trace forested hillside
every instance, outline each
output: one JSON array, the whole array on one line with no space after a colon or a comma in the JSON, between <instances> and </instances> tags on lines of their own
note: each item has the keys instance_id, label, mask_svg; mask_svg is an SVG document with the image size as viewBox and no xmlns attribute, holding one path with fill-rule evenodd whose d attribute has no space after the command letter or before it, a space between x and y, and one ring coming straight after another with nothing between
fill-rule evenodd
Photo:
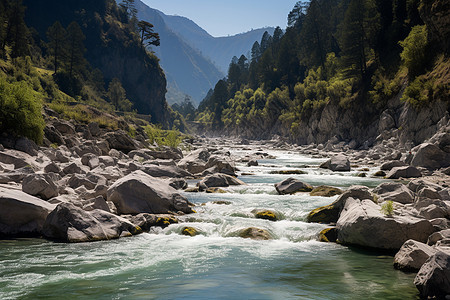
<instances>
[{"instance_id":1,"label":"forested hillside","mask_svg":"<svg viewBox=\"0 0 450 300\"><path fill-rule=\"evenodd\" d=\"M284 32L278 27L273 35L265 34L260 43L255 43L250 57L235 57L230 65L227 79L219 81L209 95L200 105L196 119L205 130L254 138L263 138L276 134L287 137L292 141L302 143L324 142L334 136L343 141L353 140L359 144L374 138L385 129L410 130L410 140L419 140L427 135L420 127L434 125L449 109L449 99L450 65L448 56L449 46L449 2L424 0L393 0L387 1L365 0L313 0L308 3L299 1L288 16L288 29ZM410 118L424 111L428 112L428 116L406 122L404 118ZM410 114L400 115L407 107Z\"/></svg>"},{"instance_id":2,"label":"forested hillside","mask_svg":"<svg viewBox=\"0 0 450 300\"><path fill-rule=\"evenodd\" d=\"M159 65L158 58L144 48L147 43L159 44L159 35L152 30L152 24L138 22L135 15L133 1L126 1L119 7L114 0L89 1L85 0L55 1L51 0L0 0L0 7L0 97L0 129L5 133L28 136L38 142L42 141L44 122L41 109L44 106L65 114L67 118L89 122L97 120L102 126L118 128L117 120L113 121L96 119L103 113L111 113L115 111L132 112L148 115L152 122L172 128L174 122L182 129L182 122L176 120L178 115L172 111L165 101L166 81L164 74ZM127 124L122 121L120 128L127 129ZM92 109L98 109L97 116L92 115Z\"/></svg>"}]
</instances>

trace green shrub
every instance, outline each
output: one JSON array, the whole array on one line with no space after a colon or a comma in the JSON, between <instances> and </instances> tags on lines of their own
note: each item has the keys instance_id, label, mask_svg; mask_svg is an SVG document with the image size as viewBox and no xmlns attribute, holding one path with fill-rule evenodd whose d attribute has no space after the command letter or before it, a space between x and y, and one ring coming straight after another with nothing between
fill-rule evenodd
<instances>
[{"instance_id":1,"label":"green shrub","mask_svg":"<svg viewBox=\"0 0 450 300\"><path fill-rule=\"evenodd\" d=\"M6 79L0 76L0 131L10 132L15 135L21 135L29 138L33 140L37 143L41 143L43 138L43 131L45 124L42 114L42 99L35 91L24 82L20 82L8 83Z\"/></svg>"},{"instance_id":2,"label":"green shrub","mask_svg":"<svg viewBox=\"0 0 450 300\"><path fill-rule=\"evenodd\" d=\"M400 55L402 60L407 68L411 76L416 76L420 74L423 70L426 63L427 36L427 29L425 24L421 26L414 26L409 34L405 40L398 42L403 47L403 51Z\"/></svg>"},{"instance_id":3,"label":"green shrub","mask_svg":"<svg viewBox=\"0 0 450 300\"><path fill-rule=\"evenodd\" d=\"M394 206L393 201L392 201L388 200L390 201L385 201L381 206L381 212L387 216L392 216L394 211Z\"/></svg>"}]
</instances>

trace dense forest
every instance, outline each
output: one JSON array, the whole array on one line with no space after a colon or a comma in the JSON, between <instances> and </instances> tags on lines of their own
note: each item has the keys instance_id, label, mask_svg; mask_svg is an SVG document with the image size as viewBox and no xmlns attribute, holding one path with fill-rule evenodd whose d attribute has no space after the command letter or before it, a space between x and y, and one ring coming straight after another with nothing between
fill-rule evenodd
<instances>
[{"instance_id":1,"label":"dense forest","mask_svg":"<svg viewBox=\"0 0 450 300\"><path fill-rule=\"evenodd\" d=\"M165 127L184 129L184 124L179 114L172 111L165 101L166 81L158 59L151 51L147 50L148 45L158 46L160 42L158 34L154 32L152 24L137 20L134 1L128 0L119 5L113 0L89 1L80 1L0 0L0 130L4 133L26 136L38 142L42 141L45 123L42 111L43 106L59 113L69 119L84 122L96 121L103 127L129 129L126 120L118 121L114 118L105 118L103 113L144 114L154 123L158 123Z\"/></svg>"},{"instance_id":2,"label":"dense forest","mask_svg":"<svg viewBox=\"0 0 450 300\"><path fill-rule=\"evenodd\" d=\"M445 101L448 108L450 72L448 55L449 51L448 20L449 3L445 1L415 0L313 0L309 2L298 2L288 16L288 26L285 33L278 27L272 36L266 32L260 42L254 42L250 57L234 57L229 66L228 76L218 82L198 108L196 120L204 130L253 138L265 138L275 134L289 137L292 141L304 143L319 142L328 140L336 131L311 125L321 119L325 108L335 111L340 115L349 115L353 127L366 128L372 124L388 106L388 101L400 95L402 103L407 103L418 110L427 108L437 99ZM338 132L339 139L352 139L353 132ZM313 128L309 135L302 132L308 126Z\"/></svg>"}]
</instances>

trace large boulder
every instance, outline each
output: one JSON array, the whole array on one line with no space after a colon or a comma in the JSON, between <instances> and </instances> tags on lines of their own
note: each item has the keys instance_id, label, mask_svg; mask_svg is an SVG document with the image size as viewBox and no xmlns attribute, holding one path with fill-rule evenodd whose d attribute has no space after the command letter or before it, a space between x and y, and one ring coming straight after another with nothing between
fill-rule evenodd
<instances>
[{"instance_id":1,"label":"large boulder","mask_svg":"<svg viewBox=\"0 0 450 300\"><path fill-rule=\"evenodd\" d=\"M307 183L301 181L294 178L289 178L275 184L275 188L280 195L291 194L293 194L299 192L309 192L313 190L313 187Z\"/></svg>"},{"instance_id":2,"label":"large boulder","mask_svg":"<svg viewBox=\"0 0 450 300\"><path fill-rule=\"evenodd\" d=\"M414 193L406 186L401 183L395 182L384 182L376 187L373 192L379 195L383 201L393 201L398 202L403 204L414 203Z\"/></svg>"},{"instance_id":3,"label":"large boulder","mask_svg":"<svg viewBox=\"0 0 450 300\"><path fill-rule=\"evenodd\" d=\"M184 169L193 174L200 173L207 169L206 165L211 155L210 154L208 150L204 148L202 148L192 152L179 161L178 164L179 167Z\"/></svg>"},{"instance_id":4,"label":"large boulder","mask_svg":"<svg viewBox=\"0 0 450 300\"><path fill-rule=\"evenodd\" d=\"M176 166L154 165L145 165L141 170L147 174L154 177L160 177L179 178L192 177L193 175L189 172Z\"/></svg>"},{"instance_id":5,"label":"large boulder","mask_svg":"<svg viewBox=\"0 0 450 300\"><path fill-rule=\"evenodd\" d=\"M27 194L21 191L8 189L0 187L0 236L12 237L17 236L37 236L41 235L44 223L48 215L56 206L45 201Z\"/></svg>"},{"instance_id":6,"label":"large boulder","mask_svg":"<svg viewBox=\"0 0 450 300\"><path fill-rule=\"evenodd\" d=\"M450 254L441 251L439 251L433 255L423 264L415 278L414 283L419 291L422 298L425 299L447 299L446 296L450 294Z\"/></svg>"},{"instance_id":7,"label":"large boulder","mask_svg":"<svg viewBox=\"0 0 450 300\"><path fill-rule=\"evenodd\" d=\"M320 165L320 168L331 169L329 170L336 171L350 171L351 169L350 162L348 158L343 155L338 155L331 158L325 162Z\"/></svg>"},{"instance_id":8,"label":"large boulder","mask_svg":"<svg viewBox=\"0 0 450 300\"><path fill-rule=\"evenodd\" d=\"M414 155L411 162L411 165L417 167L421 167L434 170L436 169L443 168L450 166L450 154L443 151L437 146L433 144L428 143L424 143L419 146L417 151Z\"/></svg>"},{"instance_id":9,"label":"large boulder","mask_svg":"<svg viewBox=\"0 0 450 300\"><path fill-rule=\"evenodd\" d=\"M61 203L48 215L43 228L43 232L44 236L50 239L66 242L84 242L104 240L114 239L123 236L129 236L143 231L125 219L105 211L97 209L89 212L77 207L70 203Z\"/></svg>"},{"instance_id":10,"label":"large boulder","mask_svg":"<svg viewBox=\"0 0 450 300\"><path fill-rule=\"evenodd\" d=\"M107 191L107 200L113 202L117 208L119 214L136 214L143 213L162 214L180 211L184 213L193 213L192 209L189 207L189 203L185 197L181 195L165 181L151 176L141 171L136 171L116 181Z\"/></svg>"},{"instance_id":11,"label":"large boulder","mask_svg":"<svg viewBox=\"0 0 450 300\"><path fill-rule=\"evenodd\" d=\"M408 271L418 271L422 266L429 258L431 256L436 253L436 250L432 247L426 244L413 240L407 240L402 246L395 256L394 261L394 267L401 270Z\"/></svg>"},{"instance_id":12,"label":"large boulder","mask_svg":"<svg viewBox=\"0 0 450 300\"><path fill-rule=\"evenodd\" d=\"M214 155L209 158L207 163L205 167L207 168L205 169L209 169L213 168L214 172L220 173L223 173L231 175L235 175L234 174L236 170L234 163L229 158L216 155Z\"/></svg>"},{"instance_id":13,"label":"large boulder","mask_svg":"<svg viewBox=\"0 0 450 300\"><path fill-rule=\"evenodd\" d=\"M421 177L422 175L420 171L416 168L412 166L406 166L402 167L396 167L392 168L390 172L386 175L386 178L390 179L409 178L414 178Z\"/></svg>"},{"instance_id":14,"label":"large boulder","mask_svg":"<svg viewBox=\"0 0 450 300\"><path fill-rule=\"evenodd\" d=\"M340 196L332 203L328 205L321 207L315 209L308 214L307 219L308 222L321 223L335 223L338 221L340 214L344 207L346 199L350 198L361 199L372 199L373 197L368 188L364 186L354 185L356 186L352 186Z\"/></svg>"},{"instance_id":15,"label":"large boulder","mask_svg":"<svg viewBox=\"0 0 450 300\"><path fill-rule=\"evenodd\" d=\"M108 142L110 149L115 149L122 152L127 153L138 148L135 142L129 137L127 133L122 130L117 130L119 131L109 132L104 135L105 140Z\"/></svg>"},{"instance_id":16,"label":"large boulder","mask_svg":"<svg viewBox=\"0 0 450 300\"><path fill-rule=\"evenodd\" d=\"M395 161L390 161L385 163L380 166L380 170L387 171L388 171L395 167L400 167L405 166L407 165L403 162L398 160L393 160Z\"/></svg>"},{"instance_id":17,"label":"large boulder","mask_svg":"<svg viewBox=\"0 0 450 300\"><path fill-rule=\"evenodd\" d=\"M344 244L351 244L366 247L390 250L398 250L406 240L412 239L422 242L426 242L429 235L434 232L434 227L428 220L407 216L399 216L387 217L380 212L381 207L370 200L360 200L348 198L338 220L336 227L338 230L338 240Z\"/></svg>"},{"instance_id":18,"label":"large boulder","mask_svg":"<svg viewBox=\"0 0 450 300\"><path fill-rule=\"evenodd\" d=\"M53 178L48 174L31 174L26 176L23 180L22 185L22 191L28 194L39 197L45 200L48 200L54 197L58 196L58 188L54 182Z\"/></svg>"},{"instance_id":19,"label":"large boulder","mask_svg":"<svg viewBox=\"0 0 450 300\"><path fill-rule=\"evenodd\" d=\"M216 173L218 174L209 175L207 176L198 183L200 190L205 190L212 187L227 187L231 185L245 185L245 183L235 177L224 174L222 174Z\"/></svg>"}]
</instances>

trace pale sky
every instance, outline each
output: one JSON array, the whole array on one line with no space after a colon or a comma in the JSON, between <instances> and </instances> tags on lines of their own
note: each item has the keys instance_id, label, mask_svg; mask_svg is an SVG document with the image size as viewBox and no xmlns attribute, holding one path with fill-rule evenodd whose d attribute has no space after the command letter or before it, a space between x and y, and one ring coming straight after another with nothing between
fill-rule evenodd
<instances>
[{"instance_id":1,"label":"pale sky","mask_svg":"<svg viewBox=\"0 0 450 300\"><path fill-rule=\"evenodd\" d=\"M152 8L157 9L168 15L177 15L186 17L192 20L213 36L217 37L222 36L232 35L263 27L269 26L274 27L279 26L284 29L287 24L287 16L298 0L141 0L146 4Z\"/></svg>"}]
</instances>

